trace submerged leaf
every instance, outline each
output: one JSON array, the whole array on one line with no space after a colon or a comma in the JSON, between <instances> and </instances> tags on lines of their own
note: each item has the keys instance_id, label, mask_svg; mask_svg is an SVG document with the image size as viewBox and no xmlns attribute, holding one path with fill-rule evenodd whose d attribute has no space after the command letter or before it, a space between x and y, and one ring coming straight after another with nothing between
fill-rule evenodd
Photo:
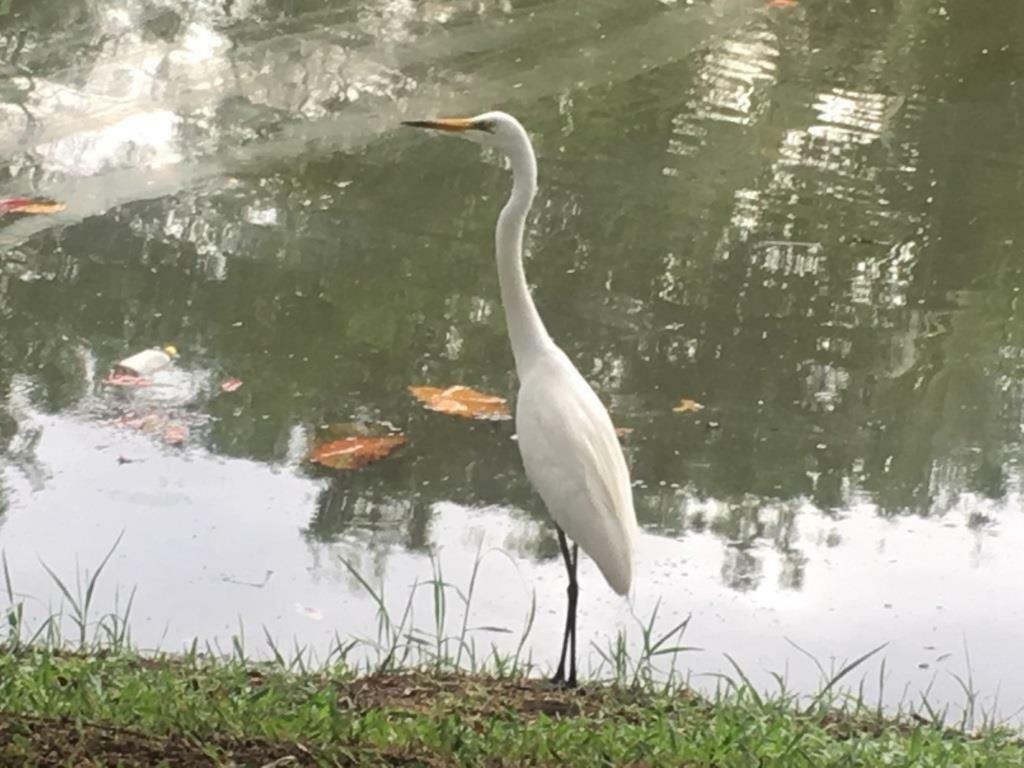
<instances>
[{"instance_id":1,"label":"submerged leaf","mask_svg":"<svg viewBox=\"0 0 1024 768\"><path fill-rule=\"evenodd\" d=\"M464 418L491 420L507 420L511 418L506 400L498 396L485 394L461 385L457 385L444 389L433 387L409 387L409 392L424 404L427 409Z\"/></svg>"},{"instance_id":2,"label":"submerged leaf","mask_svg":"<svg viewBox=\"0 0 1024 768\"><path fill-rule=\"evenodd\" d=\"M184 442L188 435L188 428L179 424L171 424L164 429L162 437L164 443L171 445L178 445Z\"/></svg>"},{"instance_id":3,"label":"submerged leaf","mask_svg":"<svg viewBox=\"0 0 1024 768\"><path fill-rule=\"evenodd\" d=\"M683 398L678 405L673 408L673 412L682 413L698 412L704 408L703 405L691 399Z\"/></svg>"},{"instance_id":4,"label":"submerged leaf","mask_svg":"<svg viewBox=\"0 0 1024 768\"><path fill-rule=\"evenodd\" d=\"M110 422L116 426L137 430L148 433L151 433L163 428L169 423L169 418L166 414L160 413L149 413L141 415L137 415L133 413L128 413Z\"/></svg>"},{"instance_id":5,"label":"submerged leaf","mask_svg":"<svg viewBox=\"0 0 1024 768\"><path fill-rule=\"evenodd\" d=\"M170 445L179 445L185 442L189 433L188 427L181 423L173 420L167 413L156 412L139 415L128 413L111 422L115 426L137 430L143 433L153 435L159 434L164 443Z\"/></svg>"},{"instance_id":6,"label":"submerged leaf","mask_svg":"<svg viewBox=\"0 0 1024 768\"><path fill-rule=\"evenodd\" d=\"M393 451L407 442L407 437L400 435L390 436L355 436L315 445L308 458L311 461L333 469L346 470L358 469L369 463L383 459L390 455Z\"/></svg>"}]
</instances>

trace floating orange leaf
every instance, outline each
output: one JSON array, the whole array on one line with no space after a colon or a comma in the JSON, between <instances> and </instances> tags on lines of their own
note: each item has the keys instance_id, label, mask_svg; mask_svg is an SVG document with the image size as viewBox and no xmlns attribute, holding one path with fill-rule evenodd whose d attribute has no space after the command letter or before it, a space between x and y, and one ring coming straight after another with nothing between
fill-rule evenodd
<instances>
[{"instance_id":1,"label":"floating orange leaf","mask_svg":"<svg viewBox=\"0 0 1024 768\"><path fill-rule=\"evenodd\" d=\"M60 212L66 208L66 204L50 200L35 199L18 197L12 198L0 199L0 215L9 213L24 214L50 214Z\"/></svg>"},{"instance_id":2,"label":"floating orange leaf","mask_svg":"<svg viewBox=\"0 0 1024 768\"><path fill-rule=\"evenodd\" d=\"M18 212L26 214L50 214L59 212L65 210L66 206L64 203L54 202L35 202L21 207Z\"/></svg>"},{"instance_id":3,"label":"floating orange leaf","mask_svg":"<svg viewBox=\"0 0 1024 768\"><path fill-rule=\"evenodd\" d=\"M230 393L236 391L243 385L242 381L233 377L224 381L220 386L221 390L226 393Z\"/></svg>"},{"instance_id":4,"label":"floating orange leaf","mask_svg":"<svg viewBox=\"0 0 1024 768\"><path fill-rule=\"evenodd\" d=\"M797 5L797 0L769 0L766 5L770 8L789 8L793 7Z\"/></svg>"},{"instance_id":5,"label":"floating orange leaf","mask_svg":"<svg viewBox=\"0 0 1024 768\"><path fill-rule=\"evenodd\" d=\"M703 405L691 399L683 398L678 405L673 408L673 411L679 413L685 413L698 412L704 408Z\"/></svg>"},{"instance_id":6,"label":"floating orange leaf","mask_svg":"<svg viewBox=\"0 0 1024 768\"><path fill-rule=\"evenodd\" d=\"M315 445L308 458L311 461L333 469L346 470L358 469L369 463L384 459L396 449L407 442L407 438L401 435L389 436L355 436Z\"/></svg>"},{"instance_id":7,"label":"floating orange leaf","mask_svg":"<svg viewBox=\"0 0 1024 768\"><path fill-rule=\"evenodd\" d=\"M427 409L465 418L500 421L511 419L506 400L498 396L485 394L461 385L457 385L444 389L433 387L409 387L409 392L424 404Z\"/></svg>"}]
</instances>

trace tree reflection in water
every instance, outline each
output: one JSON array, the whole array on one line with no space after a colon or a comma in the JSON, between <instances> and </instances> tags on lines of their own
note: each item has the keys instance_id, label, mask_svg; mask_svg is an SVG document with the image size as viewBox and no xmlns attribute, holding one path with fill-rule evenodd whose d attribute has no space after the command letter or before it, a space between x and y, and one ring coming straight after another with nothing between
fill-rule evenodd
<instances>
[{"instance_id":1,"label":"tree reflection in water","mask_svg":"<svg viewBox=\"0 0 1024 768\"><path fill-rule=\"evenodd\" d=\"M507 504L529 521L538 507L521 475L509 426L463 424L421 412L404 393L407 385L464 383L504 394L515 390L489 257L495 199L477 200L477 190L499 184L499 169L456 162L444 147L416 145L389 130L405 107L466 104L465 90L499 93L536 134L543 172L542 198L529 235L531 277L551 330L608 402L626 437L642 526L678 537L708 529L727 543L721 579L735 590L753 590L765 576L763 553L776 553L780 586L801 590L808 565L796 521L807 511L825 520L860 514L933 517L993 502L965 517L965 530L992 529L1020 485L1022 322L1018 306L1021 66L1007 48L1019 8L1000 2L1001 14L964 0L949 0L941 17L924 3L808 3L784 12L746 7L629 9L594 3L592 25L581 25L562 1L480 9L468 3L121 3L116 9L53 0L13 5L0 30L0 61L10 79L0 104L3 194L39 191L69 201L63 216L8 222L0 236L0 451L8 471L46 477L33 456L32 410L97 420L115 408L96 377L126 352L171 340L183 349L182 367L205 382L230 373L246 383L232 399L203 384L178 406L210 417L191 437L205 452L292 467L300 463L302 438L317 424L365 418L392 421L413 439L401 457L358 475L325 478L304 534L314 547L355 531L372 532L372 546L425 549L436 503ZM553 556L546 528L532 525L523 552ZM684 394L708 406L699 414L673 415L669 407ZM561 58L568 45L588 52L586 67ZM0 520L11 502L0 483Z\"/></svg>"}]
</instances>

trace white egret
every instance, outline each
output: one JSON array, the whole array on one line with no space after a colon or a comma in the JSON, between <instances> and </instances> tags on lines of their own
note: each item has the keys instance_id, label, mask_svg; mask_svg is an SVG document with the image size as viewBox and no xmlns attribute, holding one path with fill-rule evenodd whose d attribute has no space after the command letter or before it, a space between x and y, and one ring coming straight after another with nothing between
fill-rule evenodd
<instances>
[{"instance_id":1,"label":"white egret","mask_svg":"<svg viewBox=\"0 0 1024 768\"><path fill-rule=\"evenodd\" d=\"M537 189L537 164L528 133L514 117L497 110L469 118L405 121L405 125L461 135L499 151L509 160L513 177L512 192L498 219L495 235L497 267L508 332L520 384L515 414L519 448L528 479L539 493L556 525L560 547L568 574L568 609L559 665L551 682L572 686L576 684L576 617L578 597L577 568L579 546L593 559L613 590L623 596L630 590L633 566L632 556L636 524L628 469L609 414L591 387L549 335L532 300L523 271L522 250L525 222ZM567 652L570 666L566 675ZM566 537L573 541L571 551Z\"/></svg>"}]
</instances>

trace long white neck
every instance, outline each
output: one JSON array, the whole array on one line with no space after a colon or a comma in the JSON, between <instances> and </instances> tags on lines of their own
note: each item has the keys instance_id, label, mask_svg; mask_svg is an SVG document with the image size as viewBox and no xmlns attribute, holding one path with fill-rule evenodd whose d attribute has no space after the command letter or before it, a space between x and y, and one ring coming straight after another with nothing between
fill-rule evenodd
<instances>
[{"instance_id":1,"label":"long white neck","mask_svg":"<svg viewBox=\"0 0 1024 768\"><path fill-rule=\"evenodd\" d=\"M525 222L537 189L537 166L531 144L524 131L521 144L509 153L513 177L513 186L510 196L499 217L495 234L497 267L502 301L504 306L508 332L517 370L521 376L528 365L543 348L553 343L542 322L529 291L524 274L522 252Z\"/></svg>"}]
</instances>

